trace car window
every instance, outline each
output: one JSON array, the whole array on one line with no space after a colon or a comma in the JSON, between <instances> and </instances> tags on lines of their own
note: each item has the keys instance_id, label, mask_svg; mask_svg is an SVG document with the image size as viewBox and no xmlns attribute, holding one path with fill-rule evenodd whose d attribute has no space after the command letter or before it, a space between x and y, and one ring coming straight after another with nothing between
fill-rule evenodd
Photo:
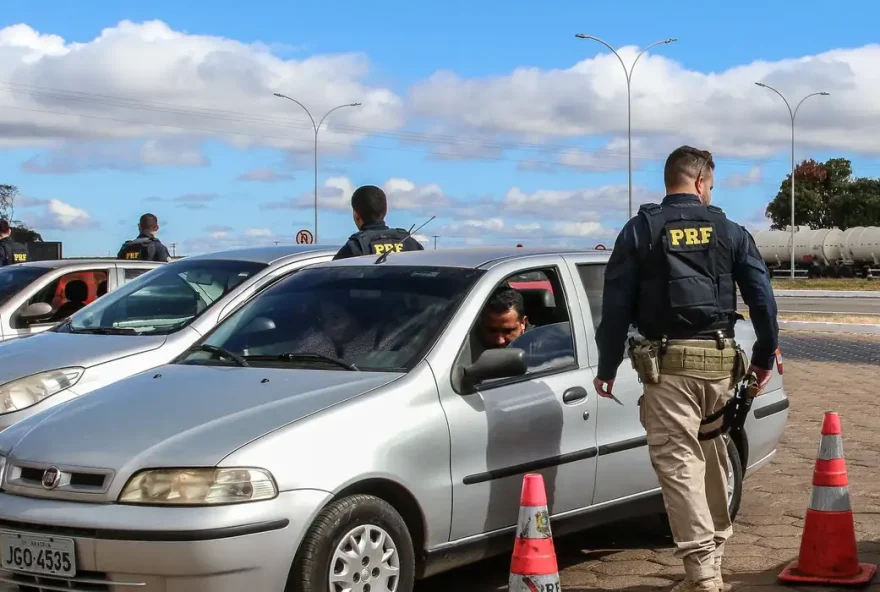
<instances>
[{"instance_id":1,"label":"car window","mask_svg":"<svg viewBox=\"0 0 880 592\"><path fill-rule=\"evenodd\" d=\"M212 332L204 343L244 357L250 365L343 369L313 356L330 357L364 370L408 371L418 363L442 331L482 271L469 269L402 266L308 268L278 282L238 310ZM182 359L184 363L231 363L228 358L208 351L197 351Z\"/></svg>"},{"instance_id":2,"label":"car window","mask_svg":"<svg viewBox=\"0 0 880 592\"><path fill-rule=\"evenodd\" d=\"M40 323L52 323L60 321L75 313L98 298L102 294L101 289L106 286L108 273L105 269L72 272L62 275L42 288L22 305L11 318L10 323L13 328L20 329L25 328L29 325L21 320L20 313L32 304L39 303L49 304L53 310L52 315Z\"/></svg>"},{"instance_id":3,"label":"car window","mask_svg":"<svg viewBox=\"0 0 880 592\"><path fill-rule=\"evenodd\" d=\"M150 270L147 268L124 268L124 281L127 282L136 278Z\"/></svg>"},{"instance_id":4,"label":"car window","mask_svg":"<svg viewBox=\"0 0 880 592\"><path fill-rule=\"evenodd\" d=\"M42 276L51 271L51 268L17 265L0 268L0 304L3 304L19 293L27 286Z\"/></svg>"},{"instance_id":5,"label":"car window","mask_svg":"<svg viewBox=\"0 0 880 592\"><path fill-rule=\"evenodd\" d=\"M69 324L58 328L59 331L80 332L124 331L139 334L167 334L181 329L189 324L230 291L264 268L266 264L247 261L203 259L193 259L154 269L155 273L141 276L128 282L105 297L93 307L79 315L74 316Z\"/></svg>"},{"instance_id":6,"label":"car window","mask_svg":"<svg viewBox=\"0 0 880 592\"><path fill-rule=\"evenodd\" d=\"M598 327L601 317L603 301L604 279L606 265L604 264L578 264L576 267L588 299L594 330Z\"/></svg>"},{"instance_id":7,"label":"car window","mask_svg":"<svg viewBox=\"0 0 880 592\"><path fill-rule=\"evenodd\" d=\"M552 267L509 276L497 286L495 290L507 288L516 291L522 300L527 323L525 332L505 346L524 349L529 374L568 367L576 361L575 345L571 329L569 310L559 277L558 268ZM459 364L473 363L486 349L494 347L506 347L494 341L494 334L482 330L484 321L482 316L475 320L468 342L463 348ZM491 385L494 381L490 380L482 384Z\"/></svg>"}]
</instances>

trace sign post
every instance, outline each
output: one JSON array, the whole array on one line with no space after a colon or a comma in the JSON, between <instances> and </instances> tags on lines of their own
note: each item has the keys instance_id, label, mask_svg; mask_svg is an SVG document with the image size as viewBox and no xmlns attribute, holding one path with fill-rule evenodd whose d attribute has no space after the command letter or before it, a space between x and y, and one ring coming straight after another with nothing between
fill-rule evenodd
<instances>
[{"instance_id":1,"label":"sign post","mask_svg":"<svg viewBox=\"0 0 880 592\"><path fill-rule=\"evenodd\" d=\"M308 229L303 229L298 231L296 235L296 244L311 244L315 241L313 235Z\"/></svg>"}]
</instances>

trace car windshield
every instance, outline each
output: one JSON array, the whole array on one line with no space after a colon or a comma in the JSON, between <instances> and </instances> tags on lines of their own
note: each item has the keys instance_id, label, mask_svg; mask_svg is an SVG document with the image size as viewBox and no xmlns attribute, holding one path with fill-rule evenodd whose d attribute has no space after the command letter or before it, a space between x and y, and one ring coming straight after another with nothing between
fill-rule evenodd
<instances>
[{"instance_id":1,"label":"car windshield","mask_svg":"<svg viewBox=\"0 0 880 592\"><path fill-rule=\"evenodd\" d=\"M219 364L371 371L409 371L418 363L438 337L482 271L462 268L378 265L365 267L319 267L309 268L283 280L242 307L216 328L204 341L179 361L183 363Z\"/></svg>"},{"instance_id":2,"label":"car windshield","mask_svg":"<svg viewBox=\"0 0 880 592\"><path fill-rule=\"evenodd\" d=\"M0 304L3 304L12 298L32 282L43 275L51 271L51 268L30 266L12 265L0 269Z\"/></svg>"},{"instance_id":3,"label":"car windshield","mask_svg":"<svg viewBox=\"0 0 880 592\"><path fill-rule=\"evenodd\" d=\"M266 264L248 261L213 259L184 259L154 269L111 292L72 317L56 329L60 332L81 333L118 333L147 335L168 334L182 329L240 284L264 268Z\"/></svg>"}]
</instances>

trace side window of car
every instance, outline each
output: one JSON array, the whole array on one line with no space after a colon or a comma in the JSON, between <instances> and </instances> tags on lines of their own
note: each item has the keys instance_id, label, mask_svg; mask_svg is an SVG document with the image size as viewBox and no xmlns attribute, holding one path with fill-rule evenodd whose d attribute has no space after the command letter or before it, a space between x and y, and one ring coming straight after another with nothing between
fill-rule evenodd
<instances>
[{"instance_id":1,"label":"side window of car","mask_svg":"<svg viewBox=\"0 0 880 592\"><path fill-rule=\"evenodd\" d=\"M598 326L601 319L603 300L604 280L606 264L602 263L591 263L589 264L578 264L576 267L588 299L594 330Z\"/></svg>"},{"instance_id":2,"label":"side window of car","mask_svg":"<svg viewBox=\"0 0 880 592\"><path fill-rule=\"evenodd\" d=\"M132 280L138 277L149 270L145 268L124 268L124 281L127 282Z\"/></svg>"},{"instance_id":3,"label":"side window of car","mask_svg":"<svg viewBox=\"0 0 880 592\"><path fill-rule=\"evenodd\" d=\"M467 344L463 347L461 361L465 364L474 362L485 350L500 347L520 348L524 350L528 368L526 376L555 372L572 367L576 362L575 344L571 328L569 307L561 283L558 268L550 267L532 270L507 277L494 289L493 294L501 290L513 291L522 301L526 323L524 331L516 335L505 332L509 323L503 323L498 315L482 314L475 320ZM484 382L480 390L497 383L508 383L512 379L499 379Z\"/></svg>"},{"instance_id":4,"label":"side window of car","mask_svg":"<svg viewBox=\"0 0 880 592\"><path fill-rule=\"evenodd\" d=\"M53 323L59 321L73 314L105 293L107 284L108 274L106 270L90 270L68 273L58 278L42 288L20 307L17 313L21 312L34 303L45 303L51 305L54 312L51 317L40 323ZM18 313L11 318L11 327L18 329L26 328L28 324L22 321Z\"/></svg>"}]
</instances>

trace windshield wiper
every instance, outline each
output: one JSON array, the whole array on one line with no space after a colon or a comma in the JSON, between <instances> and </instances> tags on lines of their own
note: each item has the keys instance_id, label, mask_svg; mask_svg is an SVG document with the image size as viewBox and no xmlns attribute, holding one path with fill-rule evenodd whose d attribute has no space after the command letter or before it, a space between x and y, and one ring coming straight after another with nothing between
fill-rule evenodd
<instances>
[{"instance_id":1,"label":"windshield wiper","mask_svg":"<svg viewBox=\"0 0 880 592\"><path fill-rule=\"evenodd\" d=\"M190 349L190 351L203 351L215 354L220 357L224 357L233 361L238 365L242 367L248 367L249 365L244 358L226 349L218 346L207 344L201 344Z\"/></svg>"},{"instance_id":2,"label":"windshield wiper","mask_svg":"<svg viewBox=\"0 0 880 592\"><path fill-rule=\"evenodd\" d=\"M76 333L98 334L107 335L126 335L137 334L136 330L131 328L109 327L90 327L74 328L71 323L66 323L69 333Z\"/></svg>"},{"instance_id":3,"label":"windshield wiper","mask_svg":"<svg viewBox=\"0 0 880 592\"><path fill-rule=\"evenodd\" d=\"M317 353L307 352L303 353L288 353L272 354L250 355L244 357L245 360L254 361L296 361L319 360L331 363L351 371L359 371L359 369L354 365L337 358Z\"/></svg>"}]
</instances>

